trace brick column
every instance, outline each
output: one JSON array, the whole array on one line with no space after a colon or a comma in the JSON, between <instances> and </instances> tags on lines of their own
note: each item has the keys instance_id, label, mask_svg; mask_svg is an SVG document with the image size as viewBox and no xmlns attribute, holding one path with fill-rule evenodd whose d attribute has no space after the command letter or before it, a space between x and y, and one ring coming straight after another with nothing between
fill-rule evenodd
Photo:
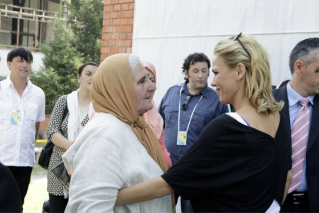
<instances>
[{"instance_id":1,"label":"brick column","mask_svg":"<svg viewBox=\"0 0 319 213\"><path fill-rule=\"evenodd\" d=\"M101 54L100 59L103 60L107 57L114 54L119 53L132 53L132 38L133 28L134 12L135 0L104 0L104 5L103 24L102 33Z\"/></svg>"}]
</instances>

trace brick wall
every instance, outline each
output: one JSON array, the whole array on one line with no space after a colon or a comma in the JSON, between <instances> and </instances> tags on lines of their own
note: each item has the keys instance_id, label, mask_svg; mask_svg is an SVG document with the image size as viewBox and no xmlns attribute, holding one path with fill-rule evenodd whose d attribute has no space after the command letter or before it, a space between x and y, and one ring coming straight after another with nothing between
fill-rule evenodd
<instances>
[{"instance_id":1,"label":"brick wall","mask_svg":"<svg viewBox=\"0 0 319 213\"><path fill-rule=\"evenodd\" d=\"M132 53L132 40L133 28L134 12L135 0L104 0L104 6L103 23L102 34L101 55L100 57L102 61L107 57L114 54L119 53Z\"/></svg>"},{"instance_id":2,"label":"brick wall","mask_svg":"<svg viewBox=\"0 0 319 213\"><path fill-rule=\"evenodd\" d=\"M40 130L44 133L44 137L47 138L46 131L47 131L47 127L49 122L50 116L46 116L44 121L40 122L40 126L39 130Z\"/></svg>"}]
</instances>

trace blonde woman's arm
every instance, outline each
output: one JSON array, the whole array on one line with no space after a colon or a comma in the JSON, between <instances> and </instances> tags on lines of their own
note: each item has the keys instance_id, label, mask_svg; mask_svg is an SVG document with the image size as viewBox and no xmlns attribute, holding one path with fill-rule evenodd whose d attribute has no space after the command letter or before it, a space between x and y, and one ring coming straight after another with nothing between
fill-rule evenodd
<instances>
[{"instance_id":1,"label":"blonde woman's arm","mask_svg":"<svg viewBox=\"0 0 319 213\"><path fill-rule=\"evenodd\" d=\"M140 202L149 200L164 196L173 193L173 190L162 177L156 177L140 183L134 185L127 188L122 189L119 191L115 205L116 206L127 204Z\"/></svg>"}]
</instances>

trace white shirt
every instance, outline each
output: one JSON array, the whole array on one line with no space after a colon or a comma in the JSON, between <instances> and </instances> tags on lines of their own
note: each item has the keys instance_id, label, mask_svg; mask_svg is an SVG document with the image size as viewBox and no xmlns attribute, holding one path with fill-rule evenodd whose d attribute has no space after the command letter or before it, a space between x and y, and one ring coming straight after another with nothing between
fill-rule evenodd
<instances>
[{"instance_id":1,"label":"white shirt","mask_svg":"<svg viewBox=\"0 0 319 213\"><path fill-rule=\"evenodd\" d=\"M6 79L0 82L0 162L7 166L26 166L33 167L35 164L35 156L34 149L36 128L35 127L36 123L45 120L45 98L43 90L32 84L30 80L28 79L26 87L21 98L15 89L9 75Z\"/></svg>"},{"instance_id":2,"label":"white shirt","mask_svg":"<svg viewBox=\"0 0 319 213\"><path fill-rule=\"evenodd\" d=\"M153 213L159 213L172 212L171 196L165 196L155 199L147 201L114 207L119 190L163 174L162 170L150 156L145 148L140 142L132 130L130 126L124 123L112 115L105 113L96 113L93 117L82 130L75 142L62 157L66 167L72 174L69 191L69 200L65 212L90 213L100 212Z\"/></svg>"}]
</instances>

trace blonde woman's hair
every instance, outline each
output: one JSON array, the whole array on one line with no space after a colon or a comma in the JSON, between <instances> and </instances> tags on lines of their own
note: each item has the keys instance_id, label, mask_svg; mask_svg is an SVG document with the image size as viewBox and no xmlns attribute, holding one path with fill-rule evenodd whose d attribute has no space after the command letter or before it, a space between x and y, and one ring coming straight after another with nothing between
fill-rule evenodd
<instances>
[{"instance_id":1,"label":"blonde woman's hair","mask_svg":"<svg viewBox=\"0 0 319 213\"><path fill-rule=\"evenodd\" d=\"M239 38L251 56L251 59L239 42L238 40L233 41L234 37L220 41L215 47L214 51L214 55L222 57L226 65L230 68L235 68L238 63L242 63L246 67L245 86L245 94L257 110L258 113L264 113L267 115L274 112L281 110L284 104L283 102L278 103L275 100L272 93L272 89L270 67L267 53L264 49L252 36L247 35L243 35L239 37Z\"/></svg>"}]
</instances>

